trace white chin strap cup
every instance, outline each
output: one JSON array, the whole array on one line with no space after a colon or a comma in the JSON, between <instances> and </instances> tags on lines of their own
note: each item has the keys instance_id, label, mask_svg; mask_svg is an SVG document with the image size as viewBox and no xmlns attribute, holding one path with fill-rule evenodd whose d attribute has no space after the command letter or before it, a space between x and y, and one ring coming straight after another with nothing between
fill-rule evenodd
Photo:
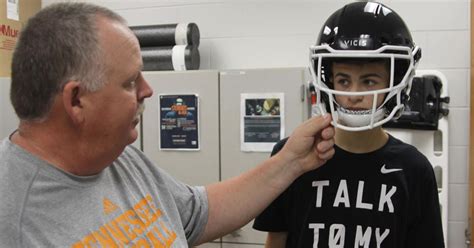
<instances>
[{"instance_id":1,"label":"white chin strap cup","mask_svg":"<svg viewBox=\"0 0 474 248\"><path fill-rule=\"evenodd\" d=\"M372 114L370 113L364 114L360 114L354 113L356 114L347 113L343 111L337 110L336 113L337 116L333 117L334 122L337 122L337 127L345 130L352 131L357 131L368 130L378 126L379 121L384 118L384 108L377 110L373 116L373 121L371 124Z\"/></svg>"},{"instance_id":2,"label":"white chin strap cup","mask_svg":"<svg viewBox=\"0 0 474 248\"><path fill-rule=\"evenodd\" d=\"M334 112L332 124L335 128L338 128L349 131L361 131L368 130L381 125L386 122L381 122L385 116L383 108L376 111L374 115L374 120L371 126L371 119L372 117L371 113L347 113L338 109ZM326 108L324 102L319 104L312 104L311 115L313 117L327 114Z\"/></svg>"}]
</instances>

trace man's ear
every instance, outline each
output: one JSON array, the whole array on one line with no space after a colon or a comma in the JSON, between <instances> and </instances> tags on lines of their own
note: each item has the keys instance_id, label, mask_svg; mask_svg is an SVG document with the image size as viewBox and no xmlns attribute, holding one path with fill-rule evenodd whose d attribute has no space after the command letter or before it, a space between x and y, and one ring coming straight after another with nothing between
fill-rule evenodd
<instances>
[{"instance_id":1,"label":"man's ear","mask_svg":"<svg viewBox=\"0 0 474 248\"><path fill-rule=\"evenodd\" d=\"M64 108L65 112L67 113L74 124L81 124L85 120L83 104L81 102L81 98L84 93L84 89L83 89L78 81L68 81L63 88L62 97L62 101Z\"/></svg>"}]
</instances>

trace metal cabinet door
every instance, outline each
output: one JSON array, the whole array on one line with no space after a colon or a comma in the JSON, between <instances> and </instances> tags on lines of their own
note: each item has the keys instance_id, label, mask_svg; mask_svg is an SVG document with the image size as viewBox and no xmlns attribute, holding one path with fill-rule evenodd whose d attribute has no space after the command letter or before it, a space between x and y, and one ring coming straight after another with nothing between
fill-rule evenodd
<instances>
[{"instance_id":1,"label":"metal cabinet door","mask_svg":"<svg viewBox=\"0 0 474 248\"><path fill-rule=\"evenodd\" d=\"M210 183L219 181L219 152L218 125L219 121L218 104L218 71L197 71L177 72L171 71L169 72L145 72L144 76L151 86L154 92L152 97L146 100L146 108L142 117L143 123L142 136L144 153L158 166L159 166L176 178L190 185L205 185ZM199 102L198 113L198 119L199 150L192 151L174 150L159 150L160 141L159 112L159 94L197 94Z\"/></svg>"},{"instance_id":2,"label":"metal cabinet door","mask_svg":"<svg viewBox=\"0 0 474 248\"><path fill-rule=\"evenodd\" d=\"M242 152L240 143L241 93L284 93L284 118L285 136L289 136L295 127L307 118L307 108L305 108L305 97L302 96L302 88L305 78L305 68L281 68L279 69L258 69L246 70L226 71L220 72L220 118L221 164L221 179L224 180L242 173L252 168L256 165L270 156L270 152ZM232 242L256 244L263 244L266 237L266 233L253 230L250 224L222 238L222 242Z\"/></svg>"}]
</instances>

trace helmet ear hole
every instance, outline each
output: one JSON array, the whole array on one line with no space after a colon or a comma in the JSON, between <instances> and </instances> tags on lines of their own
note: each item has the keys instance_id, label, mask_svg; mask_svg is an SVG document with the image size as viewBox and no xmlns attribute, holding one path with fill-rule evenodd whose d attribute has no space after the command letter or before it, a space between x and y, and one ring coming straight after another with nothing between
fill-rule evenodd
<instances>
[{"instance_id":1,"label":"helmet ear hole","mask_svg":"<svg viewBox=\"0 0 474 248\"><path fill-rule=\"evenodd\" d=\"M422 55L422 51L421 48L418 48L418 49L414 55L414 57L413 55L414 59L415 63L416 63L420 60Z\"/></svg>"}]
</instances>

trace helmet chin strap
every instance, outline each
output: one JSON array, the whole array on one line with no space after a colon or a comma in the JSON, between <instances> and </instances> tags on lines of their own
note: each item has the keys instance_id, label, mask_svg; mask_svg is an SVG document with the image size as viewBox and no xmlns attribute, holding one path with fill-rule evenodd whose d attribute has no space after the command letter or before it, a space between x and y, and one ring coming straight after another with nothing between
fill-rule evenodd
<instances>
[{"instance_id":1,"label":"helmet chin strap","mask_svg":"<svg viewBox=\"0 0 474 248\"><path fill-rule=\"evenodd\" d=\"M370 110L365 110L355 111L344 108L340 106L337 106L337 110L335 111L337 115L337 120L338 124L349 127L357 127L370 126L372 115ZM374 114L373 125L384 118L385 114L384 108L380 108ZM374 127L376 126L372 126L372 128Z\"/></svg>"}]
</instances>

